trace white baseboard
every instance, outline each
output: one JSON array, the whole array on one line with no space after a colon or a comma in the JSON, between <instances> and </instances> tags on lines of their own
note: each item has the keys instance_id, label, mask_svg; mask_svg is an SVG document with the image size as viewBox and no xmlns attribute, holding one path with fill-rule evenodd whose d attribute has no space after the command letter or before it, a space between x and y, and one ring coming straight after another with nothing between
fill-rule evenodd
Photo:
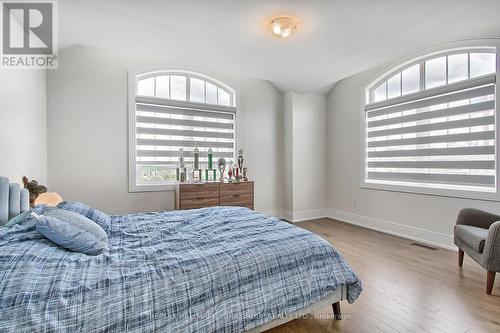
<instances>
[{"instance_id":1,"label":"white baseboard","mask_svg":"<svg viewBox=\"0 0 500 333\"><path fill-rule=\"evenodd\" d=\"M283 212L278 210L274 210L276 211L261 211L261 213L273 216L279 219L283 218Z\"/></svg>"},{"instance_id":2,"label":"white baseboard","mask_svg":"<svg viewBox=\"0 0 500 333\"><path fill-rule=\"evenodd\" d=\"M331 209L327 211L327 215L329 218L352 224L366 228L416 241L420 243L427 244L436 247L452 250L456 250L453 240L453 235L446 234L395 223L375 218L359 215L353 213Z\"/></svg>"},{"instance_id":3,"label":"white baseboard","mask_svg":"<svg viewBox=\"0 0 500 333\"><path fill-rule=\"evenodd\" d=\"M293 213L292 211L284 210L283 215L283 217L281 217L287 221L292 222L293 222Z\"/></svg>"},{"instance_id":4,"label":"white baseboard","mask_svg":"<svg viewBox=\"0 0 500 333\"><path fill-rule=\"evenodd\" d=\"M456 247L453 241L453 235L446 234L396 223L388 221L339 210L329 209L319 209L315 210L311 210L294 212L286 210L282 212L278 211L270 211L265 213L276 217L281 218L293 223L323 218L330 218L369 229L415 241L421 243L436 247L455 251Z\"/></svg>"},{"instance_id":5,"label":"white baseboard","mask_svg":"<svg viewBox=\"0 0 500 333\"><path fill-rule=\"evenodd\" d=\"M293 212L289 211L284 211L283 218L288 221L293 223L322 218L324 218L328 216L328 210L326 209L318 209L316 210L310 210Z\"/></svg>"}]
</instances>

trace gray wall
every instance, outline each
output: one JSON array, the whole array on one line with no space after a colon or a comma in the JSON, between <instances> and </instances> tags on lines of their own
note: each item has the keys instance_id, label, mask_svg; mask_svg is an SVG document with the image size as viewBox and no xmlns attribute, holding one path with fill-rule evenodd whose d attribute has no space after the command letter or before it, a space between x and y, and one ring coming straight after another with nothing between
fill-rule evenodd
<instances>
[{"instance_id":1,"label":"gray wall","mask_svg":"<svg viewBox=\"0 0 500 333\"><path fill-rule=\"evenodd\" d=\"M127 74L128 70L161 63L168 64L168 59L136 58L107 50L85 47L77 47L59 53L59 70L48 72L48 176L52 189L59 192L65 199L82 201L110 213L122 213L173 209L173 192L128 193L128 165ZM243 149L250 179L255 181L255 208L281 216L283 189L282 168L282 122L283 95L266 81L250 79L238 79L223 77L239 91L238 127L237 140L239 148Z\"/></svg>"},{"instance_id":2,"label":"gray wall","mask_svg":"<svg viewBox=\"0 0 500 333\"><path fill-rule=\"evenodd\" d=\"M460 209L466 207L474 207L500 213L500 203L493 202L385 191L360 188L362 159L361 144L362 137L361 130L361 95L363 91L363 86L369 83L384 67L378 67L350 77L339 82L329 95L328 102L328 133L329 157L328 161L329 183L329 200L328 207L331 211L330 216L377 229L424 240L431 243L448 246L452 246L452 235L457 215Z\"/></svg>"},{"instance_id":3,"label":"gray wall","mask_svg":"<svg viewBox=\"0 0 500 333\"><path fill-rule=\"evenodd\" d=\"M10 70L2 69L0 75L0 175L8 177L13 182L22 183L22 177L34 178L44 185L47 181L47 159L46 122L47 118L46 107L46 70Z\"/></svg>"}]
</instances>

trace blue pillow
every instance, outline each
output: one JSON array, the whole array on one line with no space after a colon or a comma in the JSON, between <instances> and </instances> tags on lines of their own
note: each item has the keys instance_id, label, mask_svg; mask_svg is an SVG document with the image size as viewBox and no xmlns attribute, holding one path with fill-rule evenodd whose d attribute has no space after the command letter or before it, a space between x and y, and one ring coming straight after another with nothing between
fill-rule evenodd
<instances>
[{"instance_id":1,"label":"blue pillow","mask_svg":"<svg viewBox=\"0 0 500 333\"><path fill-rule=\"evenodd\" d=\"M31 213L31 211L26 211L10 219L7 223L2 226L6 227L10 227L14 225L22 223L25 219L26 219L27 215Z\"/></svg>"},{"instance_id":2,"label":"blue pillow","mask_svg":"<svg viewBox=\"0 0 500 333\"><path fill-rule=\"evenodd\" d=\"M24 212L12 218L5 224L3 225L6 227L10 227L14 225L19 224L27 220L32 218L31 213L31 212L35 212L37 214L42 215L46 207L46 205L38 205L36 206L30 210Z\"/></svg>"},{"instance_id":3,"label":"blue pillow","mask_svg":"<svg viewBox=\"0 0 500 333\"><path fill-rule=\"evenodd\" d=\"M108 238L106 232L98 225L82 215L72 212L56 208L47 208L44 213L37 221L36 227L39 232L54 243L71 251L83 253L90 255L97 255L108 249Z\"/></svg>"},{"instance_id":4,"label":"blue pillow","mask_svg":"<svg viewBox=\"0 0 500 333\"><path fill-rule=\"evenodd\" d=\"M90 207L82 203L78 202L73 202L63 201L57 205L58 208L74 212L86 217L91 220L98 224L108 234L110 233L111 225L111 220L110 216L96 209Z\"/></svg>"}]
</instances>

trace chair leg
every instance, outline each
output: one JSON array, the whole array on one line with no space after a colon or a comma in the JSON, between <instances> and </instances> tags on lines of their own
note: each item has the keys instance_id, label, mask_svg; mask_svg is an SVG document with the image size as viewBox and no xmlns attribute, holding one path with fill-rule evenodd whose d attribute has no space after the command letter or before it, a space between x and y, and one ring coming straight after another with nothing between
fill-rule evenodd
<instances>
[{"instance_id":1,"label":"chair leg","mask_svg":"<svg viewBox=\"0 0 500 333\"><path fill-rule=\"evenodd\" d=\"M335 302L337 303L333 303L332 305L335 319L340 320L342 319L340 304L340 302Z\"/></svg>"},{"instance_id":2,"label":"chair leg","mask_svg":"<svg viewBox=\"0 0 500 333\"><path fill-rule=\"evenodd\" d=\"M486 292L489 295L491 295L495 278L496 272L492 271L488 271L487 274Z\"/></svg>"},{"instance_id":3,"label":"chair leg","mask_svg":"<svg viewBox=\"0 0 500 333\"><path fill-rule=\"evenodd\" d=\"M463 263L464 255L464 251L460 249L458 251L458 266L461 267L462 267Z\"/></svg>"}]
</instances>

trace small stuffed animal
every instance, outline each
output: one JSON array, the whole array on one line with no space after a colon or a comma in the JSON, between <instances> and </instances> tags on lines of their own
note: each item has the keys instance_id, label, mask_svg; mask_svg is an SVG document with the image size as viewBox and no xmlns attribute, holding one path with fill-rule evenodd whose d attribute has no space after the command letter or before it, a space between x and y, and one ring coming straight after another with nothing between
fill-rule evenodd
<instances>
[{"instance_id":1,"label":"small stuffed animal","mask_svg":"<svg viewBox=\"0 0 500 333\"><path fill-rule=\"evenodd\" d=\"M28 190L30 194L30 206L34 208L35 201L38 196L43 193L47 193L47 187L42 185L39 185L37 181L35 180L29 181L27 177L25 175L22 180L23 180L24 188L28 189Z\"/></svg>"}]
</instances>

